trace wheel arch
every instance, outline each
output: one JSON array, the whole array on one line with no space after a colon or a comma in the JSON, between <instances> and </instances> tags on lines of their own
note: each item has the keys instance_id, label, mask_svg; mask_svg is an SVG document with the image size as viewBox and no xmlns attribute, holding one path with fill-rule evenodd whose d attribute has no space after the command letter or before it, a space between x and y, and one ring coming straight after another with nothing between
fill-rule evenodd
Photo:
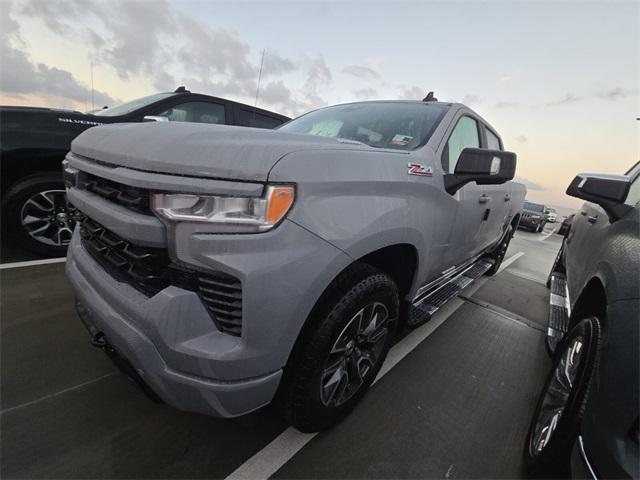
<instances>
[{"instance_id":1,"label":"wheel arch","mask_svg":"<svg viewBox=\"0 0 640 480\"><path fill-rule=\"evenodd\" d=\"M6 152L2 152L1 173L2 178L1 183L2 193L3 197L10 188L19 181L31 176L39 174L56 173L61 172L61 163L64 158L66 151L57 149L40 148L42 149L25 149L13 150Z\"/></svg>"},{"instance_id":2,"label":"wheel arch","mask_svg":"<svg viewBox=\"0 0 640 480\"><path fill-rule=\"evenodd\" d=\"M604 329L606 321L606 315L607 299L605 286L599 277L595 276L590 279L580 293L575 303L571 312L570 323L570 328L572 328L581 320L589 316L596 316Z\"/></svg>"},{"instance_id":3,"label":"wheel arch","mask_svg":"<svg viewBox=\"0 0 640 480\"><path fill-rule=\"evenodd\" d=\"M406 243L398 243L379 248L353 260L338 272L326 286L314 303L303 323L298 333L287 358L286 365L289 365L296 354L297 346L303 343L313 329L313 318L325 307L332 292L340 278L350 270L356 268L360 265L368 265L386 273L391 276L399 290L400 310L401 316L403 312L404 297L409 293L414 281L418 266L418 251L414 245Z\"/></svg>"}]
</instances>

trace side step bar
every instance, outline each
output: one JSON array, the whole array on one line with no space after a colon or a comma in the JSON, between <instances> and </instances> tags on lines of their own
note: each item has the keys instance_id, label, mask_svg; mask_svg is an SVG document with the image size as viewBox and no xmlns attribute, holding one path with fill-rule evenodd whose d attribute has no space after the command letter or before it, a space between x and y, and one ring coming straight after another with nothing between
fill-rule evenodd
<instances>
[{"instance_id":1,"label":"side step bar","mask_svg":"<svg viewBox=\"0 0 640 480\"><path fill-rule=\"evenodd\" d=\"M419 295L413 302L409 309L407 323L411 326L416 326L430 320L435 313L448 301L459 294L465 288L491 268L493 264L493 260L482 259L477 261L455 276L426 294Z\"/></svg>"},{"instance_id":2,"label":"side step bar","mask_svg":"<svg viewBox=\"0 0 640 480\"><path fill-rule=\"evenodd\" d=\"M552 272L550 276L550 301L549 318L547 336L547 346L550 352L553 353L568 331L569 327L570 306L566 284L566 276L562 273L556 272Z\"/></svg>"}]
</instances>

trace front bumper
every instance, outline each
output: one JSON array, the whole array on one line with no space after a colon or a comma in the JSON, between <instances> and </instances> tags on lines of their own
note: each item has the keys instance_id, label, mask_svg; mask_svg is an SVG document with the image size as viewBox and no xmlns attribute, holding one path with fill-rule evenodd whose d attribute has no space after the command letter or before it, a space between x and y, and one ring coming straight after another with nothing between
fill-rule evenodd
<instances>
[{"instance_id":1,"label":"front bumper","mask_svg":"<svg viewBox=\"0 0 640 480\"><path fill-rule=\"evenodd\" d=\"M166 403L179 409L217 416L232 417L247 413L269 403L278 387L282 371L278 370L270 374L254 378L236 381L222 381L190 375L171 368L165 361L152 341L141 328L135 325L131 318L146 318L145 310L155 310L158 302L165 304L164 308L170 310L176 308L187 315L190 309L184 301L192 292L169 292L161 299L148 299L134 290L118 299L113 282L88 255L78 243L76 239L70 249L67 260L66 271L77 296L79 313L86 328L103 332L109 343L132 364L143 381Z\"/></svg>"},{"instance_id":2,"label":"front bumper","mask_svg":"<svg viewBox=\"0 0 640 480\"><path fill-rule=\"evenodd\" d=\"M179 409L217 416L232 417L242 415L268 404L276 393L285 364L301 328L316 300L329 283L351 260L342 252L294 223L286 221L270 234L237 236L225 235L190 235L182 238L187 243L197 242L196 252L200 252L199 267L231 272L242 280L243 294L242 337L237 337L218 331L197 293L171 285L150 297L109 275L86 251L76 230L68 251L66 271L75 292L83 320L92 334L99 330L118 353L128 360L145 383L166 403Z\"/></svg>"}]
</instances>

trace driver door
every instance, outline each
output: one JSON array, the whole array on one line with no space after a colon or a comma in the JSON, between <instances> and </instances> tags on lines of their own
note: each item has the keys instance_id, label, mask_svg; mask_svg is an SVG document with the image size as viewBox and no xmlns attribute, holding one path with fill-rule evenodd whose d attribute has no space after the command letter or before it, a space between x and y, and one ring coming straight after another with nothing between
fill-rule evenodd
<instances>
[{"instance_id":1,"label":"driver door","mask_svg":"<svg viewBox=\"0 0 640 480\"><path fill-rule=\"evenodd\" d=\"M486 208L486 195L482 188L474 182L470 182L452 195L457 204L453 214L452 225L448 243L450 247L445 253L447 267L460 265L475 255L479 249L479 239L484 220L484 216ZM463 114L458 117L445 145L442 154L442 166L446 173L453 173L460 154L464 148L470 147L475 148L481 148L479 121L467 114Z\"/></svg>"}]
</instances>

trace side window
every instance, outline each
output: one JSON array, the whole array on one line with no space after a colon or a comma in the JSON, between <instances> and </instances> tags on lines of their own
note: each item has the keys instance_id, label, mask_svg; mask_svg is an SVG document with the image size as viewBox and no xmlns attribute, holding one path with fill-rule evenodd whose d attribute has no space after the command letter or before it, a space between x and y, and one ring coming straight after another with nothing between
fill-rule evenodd
<instances>
[{"instance_id":1,"label":"side window","mask_svg":"<svg viewBox=\"0 0 640 480\"><path fill-rule=\"evenodd\" d=\"M282 121L276 118L261 114L252 110L242 108L238 108L238 120L240 125L259 128L273 129L283 123Z\"/></svg>"},{"instance_id":2,"label":"side window","mask_svg":"<svg viewBox=\"0 0 640 480\"><path fill-rule=\"evenodd\" d=\"M453 173L459 156L463 149L468 147L479 148L480 144L477 121L471 117L463 116L459 120L448 140L442 159L443 167L448 173Z\"/></svg>"},{"instance_id":3,"label":"side window","mask_svg":"<svg viewBox=\"0 0 640 480\"><path fill-rule=\"evenodd\" d=\"M500 139L490 130L486 128L485 128L487 143L487 148L489 149L498 150L502 150L500 142Z\"/></svg>"},{"instance_id":4,"label":"side window","mask_svg":"<svg viewBox=\"0 0 640 480\"><path fill-rule=\"evenodd\" d=\"M221 124L225 124L225 109L224 105L210 102L188 102L174 106L158 115L166 117L170 120L168 121L189 122L204 123Z\"/></svg>"}]
</instances>

